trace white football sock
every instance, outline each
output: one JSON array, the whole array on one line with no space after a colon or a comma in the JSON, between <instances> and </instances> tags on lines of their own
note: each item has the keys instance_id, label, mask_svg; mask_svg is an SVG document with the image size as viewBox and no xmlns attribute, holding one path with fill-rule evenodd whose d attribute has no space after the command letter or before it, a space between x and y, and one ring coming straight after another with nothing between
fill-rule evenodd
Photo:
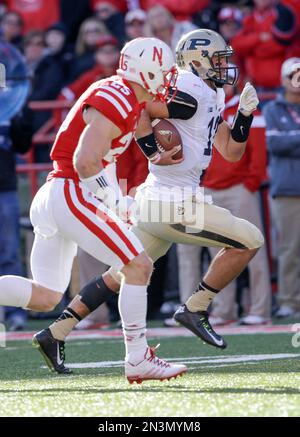
<instances>
[{"instance_id":1,"label":"white football sock","mask_svg":"<svg viewBox=\"0 0 300 437\"><path fill-rule=\"evenodd\" d=\"M143 360L144 355L147 348L146 331L147 296L147 286L125 284L124 281L120 289L119 304L119 311L121 316L126 350L126 360L130 361L133 365Z\"/></svg>"},{"instance_id":2,"label":"white football sock","mask_svg":"<svg viewBox=\"0 0 300 437\"><path fill-rule=\"evenodd\" d=\"M32 281L22 277L8 275L0 277L0 305L5 306L12 306L16 307L27 308L31 298L32 292Z\"/></svg>"}]
</instances>

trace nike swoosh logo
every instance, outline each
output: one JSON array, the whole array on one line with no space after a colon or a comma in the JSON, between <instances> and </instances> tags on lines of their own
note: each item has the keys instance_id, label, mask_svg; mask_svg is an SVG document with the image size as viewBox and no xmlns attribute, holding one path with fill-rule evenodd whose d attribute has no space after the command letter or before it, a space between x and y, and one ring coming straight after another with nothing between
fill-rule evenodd
<instances>
[{"instance_id":1,"label":"nike swoosh logo","mask_svg":"<svg viewBox=\"0 0 300 437\"><path fill-rule=\"evenodd\" d=\"M211 334L207 331L206 331L218 346L222 346L224 344L223 340L218 340Z\"/></svg>"},{"instance_id":2,"label":"nike swoosh logo","mask_svg":"<svg viewBox=\"0 0 300 437\"><path fill-rule=\"evenodd\" d=\"M244 135L244 127L242 126L240 126L240 130L242 135Z\"/></svg>"},{"instance_id":3,"label":"nike swoosh logo","mask_svg":"<svg viewBox=\"0 0 300 437\"><path fill-rule=\"evenodd\" d=\"M60 357L59 343L58 345L57 343L57 361L58 365L64 364L63 363L63 361Z\"/></svg>"},{"instance_id":4,"label":"nike swoosh logo","mask_svg":"<svg viewBox=\"0 0 300 437\"><path fill-rule=\"evenodd\" d=\"M145 143L145 146L148 148L152 148L150 147L152 146L147 143Z\"/></svg>"}]
</instances>

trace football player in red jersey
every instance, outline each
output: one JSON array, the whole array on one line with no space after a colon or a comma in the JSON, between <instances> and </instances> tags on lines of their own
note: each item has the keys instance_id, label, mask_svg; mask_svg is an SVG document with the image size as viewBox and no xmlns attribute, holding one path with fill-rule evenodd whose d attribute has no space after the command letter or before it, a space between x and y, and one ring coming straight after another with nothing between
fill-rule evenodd
<instances>
[{"instance_id":1,"label":"football player in red jersey","mask_svg":"<svg viewBox=\"0 0 300 437\"><path fill-rule=\"evenodd\" d=\"M147 286L152 272L152 262L145 252L137 237L133 234L111 209L119 199L118 187L110 185L110 176L106 170L130 144L142 109L146 102L155 98L164 100L168 98L169 88L175 85L177 72L171 50L164 42L154 38L139 38L127 43L121 52L120 64L116 75L92 84L71 109L58 133L51 152L53 171L49 174L48 179L36 195L31 206L30 215L35 234L35 238L31 256L32 280L14 276L4 276L0 278L0 304L26 308L37 311L49 311L59 303L70 281L72 264L78 246L101 262L121 270L125 279L121 288L119 302L126 348L126 360L125 371L130 382L146 379L162 379L174 377L187 371L185 365L171 365L155 357L153 348L148 347L146 337ZM178 150L159 154L157 144L145 144L144 152L154 163L169 164L179 162L171 159ZM35 337L35 343L40 348L45 341L51 343L52 338L49 330L48 336ZM62 346L53 340L53 352L58 358L63 352ZM56 361L63 363L62 357Z\"/></svg>"}]
</instances>

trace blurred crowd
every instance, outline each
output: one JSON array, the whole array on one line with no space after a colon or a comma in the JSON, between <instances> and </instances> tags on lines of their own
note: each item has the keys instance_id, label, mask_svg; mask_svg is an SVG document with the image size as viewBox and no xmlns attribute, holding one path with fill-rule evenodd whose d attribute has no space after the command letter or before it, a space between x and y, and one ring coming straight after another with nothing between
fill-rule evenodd
<instances>
[{"instance_id":1,"label":"blurred crowd","mask_svg":"<svg viewBox=\"0 0 300 437\"><path fill-rule=\"evenodd\" d=\"M17 189L13 159L15 153L26 153L30 148L33 135L53 114L48 111L29 111L29 102L53 100L72 103L92 82L114 74L118 63L120 50L125 42L137 37L154 36L164 41L174 50L178 41L183 34L199 27L209 28L219 32L235 51L234 63L240 67L240 77L237 86L226 89L227 105L224 118L231 122L238 105L238 95L246 81L250 81L258 91L261 104L255 116L247 152L238 164L227 164L216 152L203 183L217 204L231 210L236 215L250 220L270 235L273 242L273 252L267 255L267 248L262 249L241 277L219 296L210 316L215 325L238 321L245 324L269 323L272 315L286 317L300 314L300 229L297 215L300 211L300 108L300 84L290 84L298 71L295 67L300 61L300 0L244 0L228 1L206 0L186 0L181 2L170 0L0 0L0 42L11 44L23 54L30 80L30 90L28 100L22 112L8 123L0 124L0 274L20 274L18 208ZM169 254L158 261L149 291L149 318L163 318L174 310L173 300L184 300L193 292L201 274L201 267L214 255L214 251L180 245L172 248ZM147 162L134 143L118 161L118 177L128 180L128 191L142 183L147 175ZM105 269L84 253L78 252L80 283L84 283ZM110 313L105 307L82 323L81 327L94 326L96 322L105 323L115 316L116 304L112 302ZM6 314L10 329L23 329L27 314L21 310L7 309ZM268 180L268 167L270 171L270 197L272 225L262 208L261 186ZM50 144L44 144L34 148L35 162L48 162ZM278 287L277 299L272 298L271 275L273 257L279 261L275 271ZM56 110L54 117L56 129L61 123L65 113ZM172 326L172 319L165 322Z\"/></svg>"}]
</instances>

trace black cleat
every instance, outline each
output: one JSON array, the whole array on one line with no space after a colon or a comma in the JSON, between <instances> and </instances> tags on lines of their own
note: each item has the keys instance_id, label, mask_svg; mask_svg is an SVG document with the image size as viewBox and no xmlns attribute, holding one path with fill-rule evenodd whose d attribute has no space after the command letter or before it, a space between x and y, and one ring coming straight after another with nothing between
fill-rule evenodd
<instances>
[{"instance_id":1,"label":"black cleat","mask_svg":"<svg viewBox=\"0 0 300 437\"><path fill-rule=\"evenodd\" d=\"M205 311L191 312L187 309L186 305L182 305L174 314L174 319L183 326L188 329L205 342L218 348L225 349L227 346L227 344L223 338L215 332L209 322L208 316L208 312Z\"/></svg>"},{"instance_id":2,"label":"black cleat","mask_svg":"<svg viewBox=\"0 0 300 437\"><path fill-rule=\"evenodd\" d=\"M32 342L33 346L37 348L41 354L49 369L53 372L61 374L70 374L73 372L64 365L65 359L65 342L57 340L52 336L50 329L44 329L33 336L33 340Z\"/></svg>"}]
</instances>

